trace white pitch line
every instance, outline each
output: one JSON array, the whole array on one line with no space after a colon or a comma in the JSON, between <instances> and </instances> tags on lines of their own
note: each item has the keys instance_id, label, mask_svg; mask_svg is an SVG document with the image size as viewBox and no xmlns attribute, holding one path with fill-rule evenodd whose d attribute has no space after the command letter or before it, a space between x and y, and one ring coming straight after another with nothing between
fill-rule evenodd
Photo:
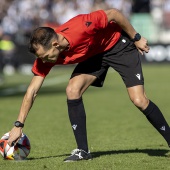
<instances>
[{"instance_id":1,"label":"white pitch line","mask_svg":"<svg viewBox=\"0 0 170 170\"><path fill-rule=\"evenodd\" d=\"M68 81L69 79L70 74L66 75L65 75L58 77L47 78L45 79L43 84L42 87L46 87L57 84L60 84ZM19 85L19 86L11 88L3 89L5 90L0 91L0 96L7 96L12 95L23 92L26 92L28 85Z\"/></svg>"},{"instance_id":2,"label":"white pitch line","mask_svg":"<svg viewBox=\"0 0 170 170\"><path fill-rule=\"evenodd\" d=\"M62 75L64 76L50 78L45 80L42 86L43 87L51 86L52 85L57 84L55 85L63 83L69 80L70 76L70 74L66 75Z\"/></svg>"},{"instance_id":3,"label":"white pitch line","mask_svg":"<svg viewBox=\"0 0 170 170\"><path fill-rule=\"evenodd\" d=\"M51 78L47 78L45 79L43 84L42 87L46 87L59 84L64 83L68 81L69 81L70 75L71 74L65 74L67 75L63 75L58 77L56 76ZM0 96L7 96L12 95L23 92L26 92L28 85L23 85L25 84L21 85L20 85L16 87L4 89L5 90L0 91ZM108 73L112 73L116 71L113 70L109 70Z\"/></svg>"},{"instance_id":4,"label":"white pitch line","mask_svg":"<svg viewBox=\"0 0 170 170\"><path fill-rule=\"evenodd\" d=\"M11 88L3 89L5 90L0 91L0 96L6 96L15 94L19 92L23 92L26 91L27 86L25 85L19 85L19 86Z\"/></svg>"}]
</instances>

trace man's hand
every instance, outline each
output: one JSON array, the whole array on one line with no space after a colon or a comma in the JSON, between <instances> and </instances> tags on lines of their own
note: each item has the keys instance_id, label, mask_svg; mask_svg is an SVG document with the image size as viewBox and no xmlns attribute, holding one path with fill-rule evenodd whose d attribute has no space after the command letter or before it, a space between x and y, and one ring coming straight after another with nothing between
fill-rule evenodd
<instances>
[{"instance_id":1,"label":"man's hand","mask_svg":"<svg viewBox=\"0 0 170 170\"><path fill-rule=\"evenodd\" d=\"M144 37L140 37L142 38L138 41L135 41L134 43L138 50L143 56L144 52L148 53L150 49L147 43L147 41Z\"/></svg>"},{"instance_id":2,"label":"man's hand","mask_svg":"<svg viewBox=\"0 0 170 170\"><path fill-rule=\"evenodd\" d=\"M15 145L18 141L20 138L22 134L22 128L20 127L12 127L14 128L10 131L9 135L8 144L11 146Z\"/></svg>"}]
</instances>

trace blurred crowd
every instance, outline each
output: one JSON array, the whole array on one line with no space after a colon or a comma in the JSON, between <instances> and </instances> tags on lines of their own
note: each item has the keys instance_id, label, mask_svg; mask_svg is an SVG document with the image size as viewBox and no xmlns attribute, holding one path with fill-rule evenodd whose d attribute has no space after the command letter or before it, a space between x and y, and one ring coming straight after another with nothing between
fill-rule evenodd
<instances>
[{"instance_id":1,"label":"blurred crowd","mask_svg":"<svg viewBox=\"0 0 170 170\"><path fill-rule=\"evenodd\" d=\"M168 18L170 11L170 0L33 0L35 1L29 0L1 0L0 5L0 35L5 34L12 36L18 43L23 43L26 37L30 35L30 33L34 28L38 26L47 25L52 24L59 25L65 22L74 16L81 13L88 13L95 10L100 9L116 8L120 10L130 19L131 14L135 12L150 12L154 19L162 25L163 24L167 29L170 28L170 22Z\"/></svg>"},{"instance_id":2,"label":"blurred crowd","mask_svg":"<svg viewBox=\"0 0 170 170\"><path fill-rule=\"evenodd\" d=\"M47 25L59 25L65 22L76 15L82 13L88 13L95 10L100 9L107 9L113 7L120 9L129 16L131 8L131 0L33 0L35 1L29 0L1 0L0 4L0 32L14 36L13 38L20 43L23 43L25 37L29 36L31 31L38 26Z\"/></svg>"},{"instance_id":3,"label":"blurred crowd","mask_svg":"<svg viewBox=\"0 0 170 170\"><path fill-rule=\"evenodd\" d=\"M170 27L170 0L1 0L0 3L0 69L6 64L11 64L15 65L16 63L12 56L15 52L16 48L16 44L26 44L32 30L39 26L57 26L65 22L76 15L82 13L88 13L95 10L102 9L116 8L120 10L130 19L133 14L138 13L148 13L153 19L153 20L160 31L169 31Z\"/></svg>"}]
</instances>

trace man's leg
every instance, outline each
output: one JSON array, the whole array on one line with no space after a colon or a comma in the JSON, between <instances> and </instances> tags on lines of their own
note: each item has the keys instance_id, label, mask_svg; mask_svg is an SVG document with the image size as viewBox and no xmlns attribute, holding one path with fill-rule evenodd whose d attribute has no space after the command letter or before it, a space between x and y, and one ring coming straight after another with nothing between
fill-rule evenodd
<instances>
[{"instance_id":1,"label":"man's leg","mask_svg":"<svg viewBox=\"0 0 170 170\"><path fill-rule=\"evenodd\" d=\"M82 95L85 91L96 79L96 77L92 75L80 74L70 79L69 83L66 89L67 98L68 112L70 121L74 134L77 144L77 149L81 151L82 157L78 157L77 155L81 153L77 152L79 153L75 155L74 154L69 157L64 160L66 161L75 161L81 159L88 159L92 158L90 157L91 156L85 153L88 153L88 144L87 140L86 123L86 115L82 98Z\"/></svg>"},{"instance_id":2,"label":"man's leg","mask_svg":"<svg viewBox=\"0 0 170 170\"><path fill-rule=\"evenodd\" d=\"M138 85L133 87L127 88L129 96L131 100L134 104L137 107L141 110L149 121L157 130L164 138L167 142L170 147L170 130L169 126L164 117L162 113L158 107L151 101L146 97L143 85Z\"/></svg>"}]
</instances>

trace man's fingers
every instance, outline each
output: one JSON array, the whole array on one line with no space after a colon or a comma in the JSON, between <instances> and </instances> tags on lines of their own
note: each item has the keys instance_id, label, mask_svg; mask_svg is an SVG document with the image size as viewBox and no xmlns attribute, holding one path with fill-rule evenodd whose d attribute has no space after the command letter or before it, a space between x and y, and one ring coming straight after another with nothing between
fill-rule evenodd
<instances>
[{"instance_id":1,"label":"man's fingers","mask_svg":"<svg viewBox=\"0 0 170 170\"><path fill-rule=\"evenodd\" d=\"M142 55L143 55L143 51L138 48L138 50L141 54Z\"/></svg>"},{"instance_id":2,"label":"man's fingers","mask_svg":"<svg viewBox=\"0 0 170 170\"><path fill-rule=\"evenodd\" d=\"M145 48L145 52L148 53L150 49L150 47L146 45Z\"/></svg>"},{"instance_id":3,"label":"man's fingers","mask_svg":"<svg viewBox=\"0 0 170 170\"><path fill-rule=\"evenodd\" d=\"M15 146L16 143L14 142L12 142L10 146Z\"/></svg>"},{"instance_id":4,"label":"man's fingers","mask_svg":"<svg viewBox=\"0 0 170 170\"><path fill-rule=\"evenodd\" d=\"M150 47L146 45L145 47L141 48L137 48L139 52L143 55L144 55L144 52L148 53L150 49Z\"/></svg>"},{"instance_id":5,"label":"man's fingers","mask_svg":"<svg viewBox=\"0 0 170 170\"><path fill-rule=\"evenodd\" d=\"M11 147L16 145L19 140L18 138L17 140L13 141L9 141L8 139L8 145L11 146Z\"/></svg>"},{"instance_id":6,"label":"man's fingers","mask_svg":"<svg viewBox=\"0 0 170 170\"><path fill-rule=\"evenodd\" d=\"M21 138L19 138L15 140L9 138L8 141L8 145L11 146L15 146L19 140Z\"/></svg>"},{"instance_id":7,"label":"man's fingers","mask_svg":"<svg viewBox=\"0 0 170 170\"><path fill-rule=\"evenodd\" d=\"M13 141L8 141L10 140L7 141L9 146L14 146L15 144L15 142Z\"/></svg>"},{"instance_id":8,"label":"man's fingers","mask_svg":"<svg viewBox=\"0 0 170 170\"><path fill-rule=\"evenodd\" d=\"M148 46L148 41L144 38L142 37L140 41L136 41L135 44L139 52L143 55L144 55L144 52L148 53L150 49L149 44Z\"/></svg>"},{"instance_id":9,"label":"man's fingers","mask_svg":"<svg viewBox=\"0 0 170 170\"><path fill-rule=\"evenodd\" d=\"M17 141L8 140L8 145L11 146L15 146L16 142Z\"/></svg>"},{"instance_id":10,"label":"man's fingers","mask_svg":"<svg viewBox=\"0 0 170 170\"><path fill-rule=\"evenodd\" d=\"M16 144L21 137L22 135L22 129L15 127L9 132L8 144L11 146L17 145Z\"/></svg>"}]
</instances>

